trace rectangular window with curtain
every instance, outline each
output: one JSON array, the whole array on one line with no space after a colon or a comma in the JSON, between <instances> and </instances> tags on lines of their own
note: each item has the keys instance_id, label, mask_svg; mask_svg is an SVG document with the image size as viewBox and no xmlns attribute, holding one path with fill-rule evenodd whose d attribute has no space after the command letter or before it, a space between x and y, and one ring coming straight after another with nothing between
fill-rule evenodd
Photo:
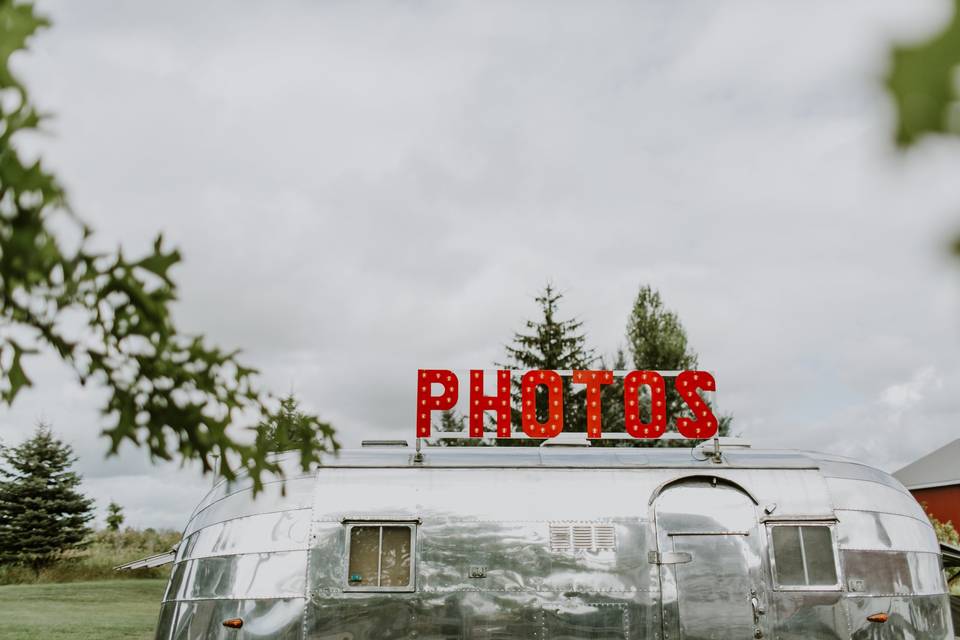
<instances>
[{"instance_id":1,"label":"rectangular window with curtain","mask_svg":"<svg viewBox=\"0 0 960 640\"><path fill-rule=\"evenodd\" d=\"M414 591L414 566L416 535L416 523L383 521L379 522L346 522L347 552L347 572L345 591Z\"/></svg>"},{"instance_id":2,"label":"rectangular window with curtain","mask_svg":"<svg viewBox=\"0 0 960 640\"><path fill-rule=\"evenodd\" d=\"M770 526L771 562L775 587L784 590L836 590L840 588L832 528L826 524L778 524Z\"/></svg>"}]
</instances>

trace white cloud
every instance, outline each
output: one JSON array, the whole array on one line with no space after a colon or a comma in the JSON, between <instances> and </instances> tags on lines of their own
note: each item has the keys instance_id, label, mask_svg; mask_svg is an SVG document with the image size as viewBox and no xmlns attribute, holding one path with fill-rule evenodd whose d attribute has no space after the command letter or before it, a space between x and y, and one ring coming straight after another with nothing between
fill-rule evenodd
<instances>
[{"instance_id":1,"label":"white cloud","mask_svg":"<svg viewBox=\"0 0 960 640\"><path fill-rule=\"evenodd\" d=\"M908 410L917 405L923 400L926 392L939 390L943 387L942 379L938 377L933 367L927 367L919 371L907 382L892 385L883 390L880 398L882 403L898 413Z\"/></svg>"}]
</instances>

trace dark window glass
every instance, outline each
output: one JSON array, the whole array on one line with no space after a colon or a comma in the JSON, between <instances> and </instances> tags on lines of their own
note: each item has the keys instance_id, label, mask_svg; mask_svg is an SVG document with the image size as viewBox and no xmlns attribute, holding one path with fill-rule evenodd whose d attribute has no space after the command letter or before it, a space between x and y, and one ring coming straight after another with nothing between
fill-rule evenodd
<instances>
[{"instance_id":1,"label":"dark window glass","mask_svg":"<svg viewBox=\"0 0 960 640\"><path fill-rule=\"evenodd\" d=\"M836 569L831 534L829 528L824 526L803 526L801 530L809 585L835 585L837 581Z\"/></svg>"},{"instance_id":2,"label":"dark window glass","mask_svg":"<svg viewBox=\"0 0 960 640\"><path fill-rule=\"evenodd\" d=\"M779 585L787 586L806 585L804 574L803 561L798 527L782 526L775 526L772 531L777 579Z\"/></svg>"},{"instance_id":3,"label":"dark window glass","mask_svg":"<svg viewBox=\"0 0 960 640\"><path fill-rule=\"evenodd\" d=\"M772 531L773 550L777 584L781 586L835 586L837 582L835 559L832 538L829 526L773 526Z\"/></svg>"}]
</instances>

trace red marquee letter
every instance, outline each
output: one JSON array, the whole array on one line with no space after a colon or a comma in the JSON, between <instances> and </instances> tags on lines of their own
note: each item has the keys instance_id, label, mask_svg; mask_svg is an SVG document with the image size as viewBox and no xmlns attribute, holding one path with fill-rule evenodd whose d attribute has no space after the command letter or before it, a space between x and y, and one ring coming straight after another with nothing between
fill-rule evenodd
<instances>
[{"instance_id":1,"label":"red marquee letter","mask_svg":"<svg viewBox=\"0 0 960 640\"><path fill-rule=\"evenodd\" d=\"M613 371L574 370L572 378L573 383L586 385L586 404L587 434L588 438L602 438L601 398L601 385L613 383Z\"/></svg>"},{"instance_id":2,"label":"red marquee letter","mask_svg":"<svg viewBox=\"0 0 960 640\"><path fill-rule=\"evenodd\" d=\"M624 389L625 430L633 437L644 439L655 439L661 437L665 430L667 421L666 412L665 384L661 375L654 371L632 371L624 377ZM640 418L640 388L644 384L650 388L651 408L651 419L649 423L642 422Z\"/></svg>"},{"instance_id":3,"label":"red marquee letter","mask_svg":"<svg viewBox=\"0 0 960 640\"><path fill-rule=\"evenodd\" d=\"M718 430L718 422L710 406L700 397L698 390L716 391L716 382L710 373L703 371L685 371L676 376L676 388L681 397L693 413L694 418L678 418L676 422L678 431L687 438L696 439L712 438Z\"/></svg>"},{"instance_id":4,"label":"red marquee letter","mask_svg":"<svg viewBox=\"0 0 960 640\"><path fill-rule=\"evenodd\" d=\"M418 374L417 415L417 437L429 437L431 432L431 412L435 410L447 410L455 406L458 399L458 379L452 371L446 370L429 370L419 369ZM431 396L431 390L432 383L440 383L444 388L443 394L439 396Z\"/></svg>"},{"instance_id":5,"label":"red marquee letter","mask_svg":"<svg viewBox=\"0 0 960 640\"><path fill-rule=\"evenodd\" d=\"M483 391L483 370L471 370L470 389L470 437L483 437L483 415L485 410L494 410L497 414L497 438L509 438L511 431L510 408L510 388L511 374L509 370L499 370L497 376L497 394L493 396L484 396Z\"/></svg>"},{"instance_id":6,"label":"red marquee letter","mask_svg":"<svg viewBox=\"0 0 960 640\"><path fill-rule=\"evenodd\" d=\"M527 372L523 377L521 383L522 391L522 427L525 434L532 438L549 438L557 435L563 430L563 403L562 380L559 374L553 371L535 370ZM536 390L539 385L547 386L548 416L546 422L540 423L537 418L536 411Z\"/></svg>"}]
</instances>

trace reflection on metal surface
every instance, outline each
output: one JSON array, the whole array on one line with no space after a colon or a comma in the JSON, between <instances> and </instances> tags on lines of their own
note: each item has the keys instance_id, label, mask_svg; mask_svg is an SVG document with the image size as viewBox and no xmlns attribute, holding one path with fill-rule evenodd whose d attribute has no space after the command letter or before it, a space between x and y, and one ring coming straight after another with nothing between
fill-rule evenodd
<instances>
[{"instance_id":1,"label":"reflection on metal surface","mask_svg":"<svg viewBox=\"0 0 960 640\"><path fill-rule=\"evenodd\" d=\"M177 621L167 629L158 628L157 638L168 638L172 640L196 640L244 638L269 638L279 640L293 640L301 638L303 605L303 599L258 601L248 600L211 600L179 603L177 610ZM243 630L238 632L224 627L221 622L232 617L244 620Z\"/></svg>"},{"instance_id":2,"label":"reflection on metal surface","mask_svg":"<svg viewBox=\"0 0 960 640\"><path fill-rule=\"evenodd\" d=\"M251 491L243 491L231 494L212 503L195 514L188 524L184 533L185 537L200 529L213 524L245 516L308 508L314 493L315 478L288 480L285 484L271 483L253 500Z\"/></svg>"},{"instance_id":3,"label":"reflection on metal surface","mask_svg":"<svg viewBox=\"0 0 960 640\"><path fill-rule=\"evenodd\" d=\"M902 550L935 553L939 553L939 546L933 529L928 521L920 521L912 517L878 512L837 510L838 524L838 546L842 549L877 550Z\"/></svg>"},{"instance_id":4,"label":"reflection on metal surface","mask_svg":"<svg viewBox=\"0 0 960 640\"><path fill-rule=\"evenodd\" d=\"M547 638L562 640L622 640L631 637L631 622L627 605L616 603L584 603L554 611L545 608L543 620Z\"/></svg>"},{"instance_id":5,"label":"reflection on metal surface","mask_svg":"<svg viewBox=\"0 0 960 640\"><path fill-rule=\"evenodd\" d=\"M857 591L871 595L930 595L946 593L946 586L944 576L941 570L939 556L929 553L890 551L868 551L846 550L841 553L845 575L852 580L856 579L860 581Z\"/></svg>"},{"instance_id":6,"label":"reflection on metal surface","mask_svg":"<svg viewBox=\"0 0 960 640\"><path fill-rule=\"evenodd\" d=\"M827 478L826 482L832 498L834 508L844 510L863 510L865 505L870 505L869 509L914 517L922 522L926 522L927 518L921 507L912 495L883 484L872 481Z\"/></svg>"},{"instance_id":7,"label":"reflection on metal surface","mask_svg":"<svg viewBox=\"0 0 960 640\"><path fill-rule=\"evenodd\" d=\"M849 623L841 592L827 593L796 591L794 592L774 592L769 595L768 616L775 626L767 635L784 640L808 640L812 638L819 640L838 640L842 638L849 638Z\"/></svg>"},{"instance_id":8,"label":"reflection on metal surface","mask_svg":"<svg viewBox=\"0 0 960 640\"><path fill-rule=\"evenodd\" d=\"M848 639L888 637L945 640L952 637L943 578L932 530L900 484L882 472L835 456L743 450L725 452L722 464L696 460L685 450L539 449L520 451L425 451L422 463L413 464L411 450L385 449L346 452L311 478L289 481L286 496L274 488L252 501L244 480L215 488L192 516L171 575L157 625L157 640L216 638L272 638L310 640L432 639L699 640L710 638ZM783 546L800 552L793 574L805 574L803 591L774 589L774 570L785 568L770 546L774 530L784 529ZM413 589L405 592L354 592L349 584L354 576L385 588ZM885 625L866 621L878 611L889 615ZM226 629L222 622L242 618L243 629ZM822 575L836 578L831 590L819 585ZM351 526L356 533L356 558L350 553ZM792 530L804 545L788 545Z\"/></svg>"},{"instance_id":9,"label":"reflection on metal surface","mask_svg":"<svg viewBox=\"0 0 960 640\"><path fill-rule=\"evenodd\" d=\"M889 637L906 638L913 640L940 640L949 639L951 635L949 616L946 604L948 596L898 597L852 597L847 600L852 628L852 632L849 637L853 640L870 640ZM868 616L878 612L885 612L888 617L887 623L881 626L867 620Z\"/></svg>"},{"instance_id":10,"label":"reflection on metal surface","mask_svg":"<svg viewBox=\"0 0 960 640\"><path fill-rule=\"evenodd\" d=\"M175 567L165 600L182 600L216 598L266 598L304 596L304 570L307 559L306 551L209 557L181 562Z\"/></svg>"},{"instance_id":11,"label":"reflection on metal surface","mask_svg":"<svg viewBox=\"0 0 960 640\"><path fill-rule=\"evenodd\" d=\"M309 508L256 515L237 518L208 526L193 533L181 543L177 555L177 561L194 558L257 552L258 553L307 549L311 514Z\"/></svg>"}]
</instances>

